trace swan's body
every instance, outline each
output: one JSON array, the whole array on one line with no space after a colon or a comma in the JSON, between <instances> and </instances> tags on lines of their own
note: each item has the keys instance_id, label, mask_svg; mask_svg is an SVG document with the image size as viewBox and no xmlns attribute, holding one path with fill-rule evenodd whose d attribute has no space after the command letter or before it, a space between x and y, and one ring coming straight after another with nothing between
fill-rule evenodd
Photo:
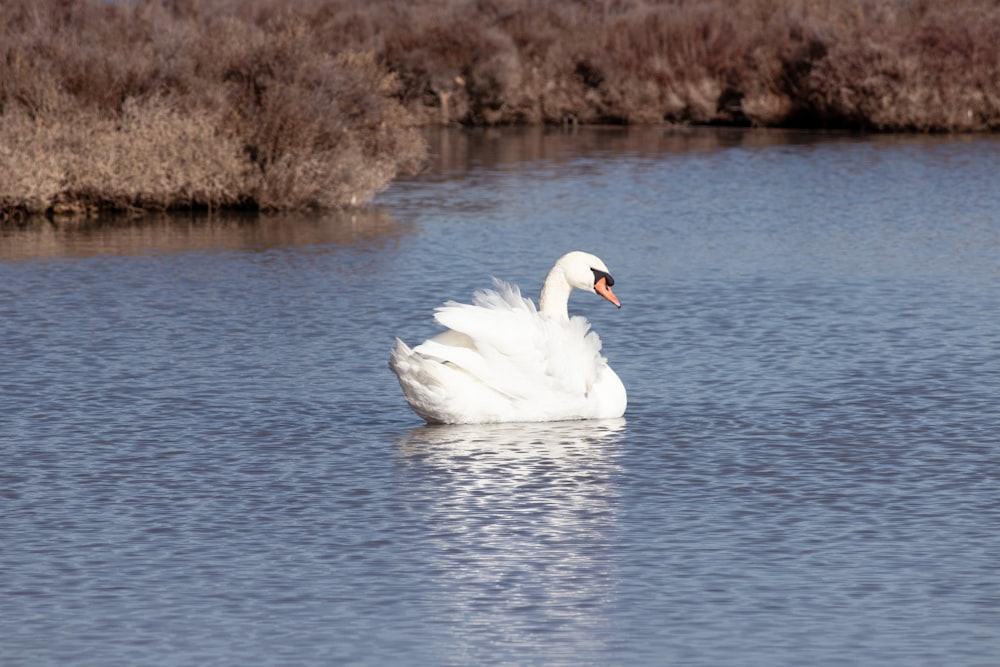
<instances>
[{"instance_id":1,"label":"swan's body","mask_svg":"<svg viewBox=\"0 0 1000 667\"><path fill-rule=\"evenodd\" d=\"M601 340L584 317L568 315L568 298L573 288L594 292L621 307L610 287L614 282L602 260L593 255L574 251L560 258L548 275L542 289L538 309L513 286L495 279L493 289L476 292L472 305L448 302L436 310L435 320L448 329L412 349L399 339L390 356L389 367L396 373L405 396L414 411L430 423L471 423L619 418L624 414L627 401L625 387L600 353Z\"/></svg>"}]
</instances>

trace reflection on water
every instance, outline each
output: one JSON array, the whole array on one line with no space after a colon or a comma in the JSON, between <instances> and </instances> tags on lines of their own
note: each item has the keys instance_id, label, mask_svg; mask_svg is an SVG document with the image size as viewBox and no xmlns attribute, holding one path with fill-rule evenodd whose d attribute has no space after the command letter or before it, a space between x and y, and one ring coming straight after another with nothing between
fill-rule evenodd
<instances>
[{"instance_id":1,"label":"reflection on water","mask_svg":"<svg viewBox=\"0 0 1000 667\"><path fill-rule=\"evenodd\" d=\"M79 221L33 220L20 227L0 227L0 261L9 261L61 257L87 257L96 255L194 251L214 249L235 250L259 250L282 247L299 247L333 244L343 245L365 242L393 242L413 231L395 221L387 209L373 207L352 211L331 211L320 213L289 213L285 214L197 216L156 215L139 218L114 218Z\"/></svg>"},{"instance_id":2,"label":"reflection on water","mask_svg":"<svg viewBox=\"0 0 1000 667\"><path fill-rule=\"evenodd\" d=\"M438 128L430 130L427 135L433 161L430 170L431 175L447 179L467 173L471 168L493 170L529 164L548 163L564 164L577 163L583 158L601 158L610 155L631 154L635 156L661 157L666 153L689 153L736 146L756 147L785 144L796 135L787 131L765 131L750 133L739 130L720 129L707 132L703 129L664 126L632 128L609 126L601 128L574 129L537 127L527 128L493 128L457 133Z\"/></svg>"},{"instance_id":3,"label":"reflection on water","mask_svg":"<svg viewBox=\"0 0 1000 667\"><path fill-rule=\"evenodd\" d=\"M753 151L770 148L789 148L845 142L879 148L912 146L920 151L936 144L953 147L978 141L981 137L882 135L874 137L843 132L823 132L780 129L760 129L750 132L743 129L670 126L629 127L608 126L604 127L572 128L530 127L526 128L490 128L458 132L444 128L432 128L426 133L432 159L427 172L419 180L447 180L481 176L480 171L503 170L531 165L532 170L545 163L576 169L590 160L626 155L632 158L660 160L669 155L690 157L726 149L738 148Z\"/></svg>"},{"instance_id":4,"label":"reflection on water","mask_svg":"<svg viewBox=\"0 0 1000 667\"><path fill-rule=\"evenodd\" d=\"M407 498L418 499L422 525L435 527L425 538L427 553L420 570L437 575L448 593L441 602L459 630L452 639L460 647L480 643L475 630L489 631L521 647L532 646L541 662L559 659L559 649L572 655L594 642L593 629L607 625L608 606L612 604L617 580L612 552L617 542L619 446L626 430L624 419L595 422L450 426L422 426L407 433L398 443L401 465L399 482Z\"/></svg>"},{"instance_id":5,"label":"reflection on water","mask_svg":"<svg viewBox=\"0 0 1000 667\"><path fill-rule=\"evenodd\" d=\"M609 479L613 477L618 443L624 434L625 419L514 424L452 425L426 425L415 428L398 442L399 452L410 466L428 466L447 472L445 489L435 485L446 503L460 502L466 509L480 506L484 498L495 496L499 499L516 498L521 507L547 507L560 515L574 515L578 509L592 511L594 502L604 505L614 496ZM550 515L546 519L558 523L567 516Z\"/></svg>"},{"instance_id":6,"label":"reflection on water","mask_svg":"<svg viewBox=\"0 0 1000 667\"><path fill-rule=\"evenodd\" d=\"M441 458L449 459L456 455L468 454L477 455L488 452L492 455L505 457L515 461L531 458L544 454L556 459L580 454L585 449L594 448L594 453L603 451L621 435L625 425L625 418L617 419L585 421L572 421L511 424L433 425L417 426L399 441L400 449L405 456L437 460Z\"/></svg>"}]
</instances>

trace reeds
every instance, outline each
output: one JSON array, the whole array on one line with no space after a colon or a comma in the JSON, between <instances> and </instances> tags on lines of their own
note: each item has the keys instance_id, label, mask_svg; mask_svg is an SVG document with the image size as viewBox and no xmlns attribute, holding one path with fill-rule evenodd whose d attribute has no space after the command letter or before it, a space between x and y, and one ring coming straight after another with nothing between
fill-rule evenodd
<instances>
[{"instance_id":1,"label":"reeds","mask_svg":"<svg viewBox=\"0 0 1000 667\"><path fill-rule=\"evenodd\" d=\"M191 0L115 2L104 0L0 0L0 211L10 214L99 210L241 207L271 209L349 206L367 201L401 171L419 169L425 149L415 127L420 124L694 123L931 132L986 131L1000 128L1000 8L996 0L603 0L372 0Z\"/></svg>"}]
</instances>

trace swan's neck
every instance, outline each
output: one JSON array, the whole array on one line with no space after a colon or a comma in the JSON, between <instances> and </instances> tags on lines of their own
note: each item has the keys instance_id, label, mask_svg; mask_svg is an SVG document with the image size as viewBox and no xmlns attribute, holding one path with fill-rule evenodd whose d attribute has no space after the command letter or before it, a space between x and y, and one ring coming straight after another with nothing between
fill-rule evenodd
<instances>
[{"instance_id":1,"label":"swan's neck","mask_svg":"<svg viewBox=\"0 0 1000 667\"><path fill-rule=\"evenodd\" d=\"M568 320L568 302L572 287L568 281L562 268L557 265L548 274L542 288L539 301L539 308L540 312L555 319Z\"/></svg>"}]
</instances>

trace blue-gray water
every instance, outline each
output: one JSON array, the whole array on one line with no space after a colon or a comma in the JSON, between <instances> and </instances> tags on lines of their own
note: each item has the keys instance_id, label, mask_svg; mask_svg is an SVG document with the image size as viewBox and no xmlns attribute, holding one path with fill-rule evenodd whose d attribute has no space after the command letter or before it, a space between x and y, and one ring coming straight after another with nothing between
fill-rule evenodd
<instances>
[{"instance_id":1,"label":"blue-gray water","mask_svg":"<svg viewBox=\"0 0 1000 667\"><path fill-rule=\"evenodd\" d=\"M439 160L425 176L397 184L366 214L245 220L155 220L98 227L9 230L0 234L0 661L5 665L900 665L996 666L1000 649L1000 141L992 138L868 138L732 131L446 132L431 138ZM608 423L426 427L409 411L386 362L395 334L414 344L433 334L432 309L447 298L466 300L493 275L519 283L532 297L554 258L576 247L600 254L612 270L623 309L577 292L570 311L589 316L631 397L625 419Z\"/></svg>"}]
</instances>

